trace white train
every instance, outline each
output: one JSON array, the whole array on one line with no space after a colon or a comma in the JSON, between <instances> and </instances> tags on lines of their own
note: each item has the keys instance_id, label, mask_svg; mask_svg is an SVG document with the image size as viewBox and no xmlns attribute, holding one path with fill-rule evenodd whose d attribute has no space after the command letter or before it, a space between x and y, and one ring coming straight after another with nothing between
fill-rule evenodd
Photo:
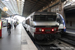
<instances>
[{"instance_id":1,"label":"white train","mask_svg":"<svg viewBox=\"0 0 75 50\"><path fill-rule=\"evenodd\" d=\"M34 38L35 39L40 40L49 39L47 40L52 40L60 37L60 33L59 35L58 31L65 32L66 31L64 19L63 18L60 14L52 12L34 12L26 18L24 28L25 26L26 30L30 32L30 33Z\"/></svg>"}]
</instances>

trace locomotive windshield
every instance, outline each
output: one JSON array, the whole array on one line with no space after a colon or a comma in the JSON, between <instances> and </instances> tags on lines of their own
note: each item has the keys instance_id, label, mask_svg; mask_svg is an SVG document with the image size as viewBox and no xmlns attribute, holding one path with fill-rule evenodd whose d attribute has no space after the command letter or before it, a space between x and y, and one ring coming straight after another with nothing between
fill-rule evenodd
<instances>
[{"instance_id":1,"label":"locomotive windshield","mask_svg":"<svg viewBox=\"0 0 75 50\"><path fill-rule=\"evenodd\" d=\"M57 16L55 15L34 15L34 19L32 20L37 21L55 21Z\"/></svg>"}]
</instances>

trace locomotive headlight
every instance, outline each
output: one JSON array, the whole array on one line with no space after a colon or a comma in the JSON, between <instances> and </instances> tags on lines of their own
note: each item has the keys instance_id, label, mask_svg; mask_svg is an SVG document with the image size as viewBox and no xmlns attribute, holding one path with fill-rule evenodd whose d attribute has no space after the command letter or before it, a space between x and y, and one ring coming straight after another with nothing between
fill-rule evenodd
<instances>
[{"instance_id":1,"label":"locomotive headlight","mask_svg":"<svg viewBox=\"0 0 75 50\"><path fill-rule=\"evenodd\" d=\"M40 29L38 30L44 32L44 29Z\"/></svg>"},{"instance_id":2,"label":"locomotive headlight","mask_svg":"<svg viewBox=\"0 0 75 50\"><path fill-rule=\"evenodd\" d=\"M42 29L42 32L44 32L44 29Z\"/></svg>"},{"instance_id":3,"label":"locomotive headlight","mask_svg":"<svg viewBox=\"0 0 75 50\"><path fill-rule=\"evenodd\" d=\"M53 28L52 31L56 31L56 28Z\"/></svg>"},{"instance_id":4,"label":"locomotive headlight","mask_svg":"<svg viewBox=\"0 0 75 50\"><path fill-rule=\"evenodd\" d=\"M42 29L39 29L39 31L42 31Z\"/></svg>"},{"instance_id":5,"label":"locomotive headlight","mask_svg":"<svg viewBox=\"0 0 75 50\"><path fill-rule=\"evenodd\" d=\"M54 29L51 30L54 31Z\"/></svg>"}]
</instances>

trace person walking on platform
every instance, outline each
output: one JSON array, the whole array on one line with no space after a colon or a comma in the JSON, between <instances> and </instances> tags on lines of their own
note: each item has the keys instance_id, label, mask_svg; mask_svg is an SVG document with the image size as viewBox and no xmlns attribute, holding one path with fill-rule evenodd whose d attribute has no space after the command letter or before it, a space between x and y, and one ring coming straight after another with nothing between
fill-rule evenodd
<instances>
[{"instance_id":1,"label":"person walking on platform","mask_svg":"<svg viewBox=\"0 0 75 50\"><path fill-rule=\"evenodd\" d=\"M16 24L15 22L14 25L15 29L17 25Z\"/></svg>"},{"instance_id":2,"label":"person walking on platform","mask_svg":"<svg viewBox=\"0 0 75 50\"><path fill-rule=\"evenodd\" d=\"M15 29L17 25L17 22L15 22L14 25Z\"/></svg>"},{"instance_id":3,"label":"person walking on platform","mask_svg":"<svg viewBox=\"0 0 75 50\"><path fill-rule=\"evenodd\" d=\"M7 28L8 33L10 36L11 32L11 25L12 24L8 23Z\"/></svg>"}]
</instances>

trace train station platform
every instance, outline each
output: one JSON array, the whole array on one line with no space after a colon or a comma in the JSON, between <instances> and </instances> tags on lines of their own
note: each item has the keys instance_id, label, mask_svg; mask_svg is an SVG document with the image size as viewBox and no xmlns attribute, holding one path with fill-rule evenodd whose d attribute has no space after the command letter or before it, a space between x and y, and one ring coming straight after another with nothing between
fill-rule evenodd
<instances>
[{"instance_id":1,"label":"train station platform","mask_svg":"<svg viewBox=\"0 0 75 50\"><path fill-rule=\"evenodd\" d=\"M66 29L67 34L68 33L73 34L75 35L75 29Z\"/></svg>"},{"instance_id":2,"label":"train station platform","mask_svg":"<svg viewBox=\"0 0 75 50\"><path fill-rule=\"evenodd\" d=\"M7 28L7 27L2 28L2 38L0 40L0 50L37 50L36 46L34 44L26 32L22 25L23 24L19 24L19 26L18 24L16 28L12 27L11 31L11 35L8 35Z\"/></svg>"}]
</instances>

